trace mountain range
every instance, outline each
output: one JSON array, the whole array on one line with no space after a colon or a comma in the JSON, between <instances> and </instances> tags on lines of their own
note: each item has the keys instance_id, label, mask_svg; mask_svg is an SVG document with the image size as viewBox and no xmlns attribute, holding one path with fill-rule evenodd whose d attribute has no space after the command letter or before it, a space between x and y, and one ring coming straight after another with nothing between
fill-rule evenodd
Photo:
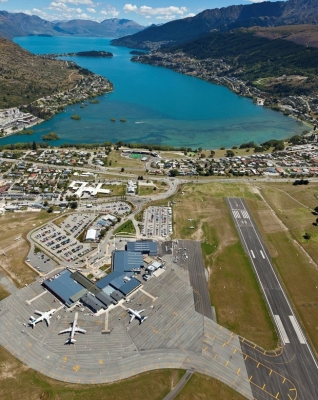
<instances>
[{"instance_id":1,"label":"mountain range","mask_svg":"<svg viewBox=\"0 0 318 400\"><path fill-rule=\"evenodd\" d=\"M11 39L18 36L43 35L48 36L80 36L103 37L119 37L136 33L144 29L144 27L133 21L125 19L116 19L118 18L107 19L99 23L91 20L76 20L52 22L44 20L37 16L33 15L32 16L22 13L11 13L4 11L0 11L0 37Z\"/></svg>"},{"instance_id":2,"label":"mountain range","mask_svg":"<svg viewBox=\"0 0 318 400\"><path fill-rule=\"evenodd\" d=\"M246 28L254 26L267 27L271 27L287 25L308 24L313 25L318 24L318 0L290 0L285 2L281 1L275 2L266 2L243 5L231 6L218 9L208 9L193 17L186 18L172 21L160 26L152 26L135 34L113 40L111 44L122 46L146 49L154 49L163 46L172 46L189 41L214 31L218 31L223 32L238 28Z\"/></svg>"}]
</instances>

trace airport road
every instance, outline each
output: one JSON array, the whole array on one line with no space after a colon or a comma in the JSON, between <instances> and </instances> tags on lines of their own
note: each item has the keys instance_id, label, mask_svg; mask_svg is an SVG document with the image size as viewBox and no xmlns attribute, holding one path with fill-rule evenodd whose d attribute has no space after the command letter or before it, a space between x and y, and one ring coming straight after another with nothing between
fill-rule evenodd
<instances>
[{"instance_id":1,"label":"airport road","mask_svg":"<svg viewBox=\"0 0 318 400\"><path fill-rule=\"evenodd\" d=\"M250 259L267 303L271 316L283 345L280 354L267 354L262 350L242 339L241 346L245 359L246 366L255 398L273 399L272 393L280 393L277 398L296 399L301 400L318 399L318 366L317 361L277 276L271 262L269 254L243 199L237 198L228 198L227 202L245 251Z\"/></svg>"}]
</instances>

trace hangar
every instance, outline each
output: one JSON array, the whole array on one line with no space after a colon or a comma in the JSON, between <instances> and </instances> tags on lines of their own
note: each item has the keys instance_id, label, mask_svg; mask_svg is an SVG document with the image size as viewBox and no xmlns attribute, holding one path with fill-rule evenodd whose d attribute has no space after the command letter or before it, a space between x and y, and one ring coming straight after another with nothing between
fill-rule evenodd
<instances>
[{"instance_id":1,"label":"hangar","mask_svg":"<svg viewBox=\"0 0 318 400\"><path fill-rule=\"evenodd\" d=\"M133 242L128 242L126 248L127 252L140 252L143 254L147 254L150 256L157 256L158 254L158 246L156 242L144 240L141 240Z\"/></svg>"},{"instance_id":2,"label":"hangar","mask_svg":"<svg viewBox=\"0 0 318 400\"><path fill-rule=\"evenodd\" d=\"M44 281L43 286L50 290L53 294L68 306L72 306L74 296L80 293L83 293L83 286L78 283L78 282L71 278L72 273L67 269Z\"/></svg>"},{"instance_id":3,"label":"hangar","mask_svg":"<svg viewBox=\"0 0 318 400\"><path fill-rule=\"evenodd\" d=\"M123 273L125 272L129 272L133 271L140 270L140 268L143 268L144 264L142 254L141 252L134 252L122 250L117 250L113 252L112 263L112 270L117 272L118 271Z\"/></svg>"}]
</instances>

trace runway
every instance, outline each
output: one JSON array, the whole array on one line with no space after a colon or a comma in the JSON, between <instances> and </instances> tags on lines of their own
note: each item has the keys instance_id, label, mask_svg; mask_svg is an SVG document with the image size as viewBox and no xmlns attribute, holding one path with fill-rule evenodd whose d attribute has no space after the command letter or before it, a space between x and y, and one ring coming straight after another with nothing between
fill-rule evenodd
<instances>
[{"instance_id":1,"label":"runway","mask_svg":"<svg viewBox=\"0 0 318 400\"><path fill-rule=\"evenodd\" d=\"M249 257L252 264L273 321L280 338L282 345L281 351L269 355L261 349L241 338L242 353L246 355L245 361L247 370L249 375L254 397L258 399L274 399L276 394L278 399L296 399L301 400L318 399L318 366L317 361L298 320L294 312L272 265L270 256L243 199L237 198L228 198L227 200L236 228L245 251Z\"/></svg>"}]
</instances>

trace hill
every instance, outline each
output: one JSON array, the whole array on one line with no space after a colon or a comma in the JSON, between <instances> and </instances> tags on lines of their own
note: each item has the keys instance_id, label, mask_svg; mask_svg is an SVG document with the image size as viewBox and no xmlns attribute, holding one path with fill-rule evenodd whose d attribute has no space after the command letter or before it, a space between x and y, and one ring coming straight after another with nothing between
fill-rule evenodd
<instances>
[{"instance_id":1,"label":"hill","mask_svg":"<svg viewBox=\"0 0 318 400\"><path fill-rule=\"evenodd\" d=\"M35 55L23 49L16 44L6 39L0 38L0 108L6 108L29 104L38 99L43 97L50 96L57 93L71 90L77 85L83 89L84 81L90 78L95 79L96 75L69 62L58 60L45 59ZM107 81L106 79L98 77L98 79L104 79L106 85Z\"/></svg>"},{"instance_id":2,"label":"hill","mask_svg":"<svg viewBox=\"0 0 318 400\"><path fill-rule=\"evenodd\" d=\"M42 19L36 16L32 16L22 13L11 13L4 11L0 11L0 37L11 39L18 36L43 35L48 36L81 36L114 37L120 37L126 35L130 35L144 29L144 27L133 21L125 19L120 19L114 18L105 20L100 23L89 20L77 20L54 22L50 22Z\"/></svg>"},{"instance_id":3,"label":"hill","mask_svg":"<svg viewBox=\"0 0 318 400\"><path fill-rule=\"evenodd\" d=\"M155 49L161 47L162 45L171 46L189 41L216 30L222 32L231 30L236 28L257 26L264 27L269 27L293 24L318 24L318 0L290 0L286 2L279 1L277 2L266 2L243 5L231 6L223 8L206 10L193 17L172 21L160 26L154 26L132 35L118 39L113 40L111 44L122 46L147 49Z\"/></svg>"}]
</instances>

